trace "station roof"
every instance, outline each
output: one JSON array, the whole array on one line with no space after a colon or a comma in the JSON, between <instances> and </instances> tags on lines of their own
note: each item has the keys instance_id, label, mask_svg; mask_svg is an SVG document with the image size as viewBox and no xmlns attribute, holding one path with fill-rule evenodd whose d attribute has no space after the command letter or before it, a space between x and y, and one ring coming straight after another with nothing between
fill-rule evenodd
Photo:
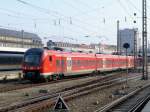
<instances>
[{"instance_id":1,"label":"station roof","mask_svg":"<svg viewBox=\"0 0 150 112\"><path fill-rule=\"evenodd\" d=\"M18 48L6 47L0 47L0 52L24 52L28 50L28 48Z\"/></svg>"},{"instance_id":2,"label":"station roof","mask_svg":"<svg viewBox=\"0 0 150 112\"><path fill-rule=\"evenodd\" d=\"M13 30L0 28L0 36L6 36L11 37L9 36L14 37L21 38L22 36L22 32L20 31ZM41 40L39 36L37 34L26 32L23 33L24 38L28 38L36 40L39 39L37 40Z\"/></svg>"}]
</instances>

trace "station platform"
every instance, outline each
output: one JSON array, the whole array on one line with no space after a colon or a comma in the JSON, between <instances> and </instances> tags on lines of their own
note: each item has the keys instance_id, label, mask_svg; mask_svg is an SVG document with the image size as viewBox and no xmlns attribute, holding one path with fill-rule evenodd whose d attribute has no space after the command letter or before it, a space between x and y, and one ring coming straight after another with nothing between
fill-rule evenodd
<instances>
[{"instance_id":1,"label":"station platform","mask_svg":"<svg viewBox=\"0 0 150 112\"><path fill-rule=\"evenodd\" d=\"M0 72L0 81L5 80L18 79L22 77L22 71L18 70L20 71L6 71Z\"/></svg>"}]
</instances>

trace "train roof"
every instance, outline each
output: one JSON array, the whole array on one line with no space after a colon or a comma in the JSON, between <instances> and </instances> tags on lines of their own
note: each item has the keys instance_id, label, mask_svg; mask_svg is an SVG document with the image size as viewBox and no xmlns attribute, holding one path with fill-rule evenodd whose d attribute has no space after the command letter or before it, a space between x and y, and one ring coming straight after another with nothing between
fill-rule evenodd
<instances>
[{"instance_id":1,"label":"train roof","mask_svg":"<svg viewBox=\"0 0 150 112\"><path fill-rule=\"evenodd\" d=\"M72 52L56 51L52 50L46 50L50 53L48 54L52 54L53 56L53 54L58 55L62 56L60 55L68 56L69 55L71 57L80 57L78 56L83 57L81 56L86 57L84 56L89 57L94 57L95 55L100 58L100 57L104 57L105 56L107 58L113 58L111 57L115 58L119 58L117 57L122 58L120 57L125 58L125 56L118 55L104 54L100 54L86 53ZM129 56L127 57L131 57L133 56Z\"/></svg>"},{"instance_id":2,"label":"train roof","mask_svg":"<svg viewBox=\"0 0 150 112\"><path fill-rule=\"evenodd\" d=\"M101 54L87 53L74 52L60 51L52 50L41 48L32 48L27 51L28 52L35 52L33 51L37 52L41 52L45 51L50 55L55 55L60 56L64 55L62 56L76 57L91 57L92 58L96 56L98 58L104 57L109 58L125 58L126 56L117 55L105 54ZM128 58L132 58L134 56L128 56Z\"/></svg>"}]
</instances>

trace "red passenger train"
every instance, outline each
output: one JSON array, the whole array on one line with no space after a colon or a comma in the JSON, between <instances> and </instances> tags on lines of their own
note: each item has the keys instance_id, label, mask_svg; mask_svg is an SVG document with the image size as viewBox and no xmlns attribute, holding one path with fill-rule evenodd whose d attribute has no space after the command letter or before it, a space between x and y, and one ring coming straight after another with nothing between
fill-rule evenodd
<instances>
[{"instance_id":1,"label":"red passenger train","mask_svg":"<svg viewBox=\"0 0 150 112\"><path fill-rule=\"evenodd\" d=\"M95 54L80 53L70 52L57 51L41 49L42 48L31 48L25 53L24 58L22 69L23 69L24 77L25 79L34 80L38 80L42 79L49 80L55 79L62 78L65 76L75 75L80 74L80 75L88 73L96 72L109 71L120 69L125 69L126 67L126 56L113 55ZM134 59L132 56L128 56L127 59L128 64L128 68L133 68L134 66Z\"/></svg>"}]
</instances>

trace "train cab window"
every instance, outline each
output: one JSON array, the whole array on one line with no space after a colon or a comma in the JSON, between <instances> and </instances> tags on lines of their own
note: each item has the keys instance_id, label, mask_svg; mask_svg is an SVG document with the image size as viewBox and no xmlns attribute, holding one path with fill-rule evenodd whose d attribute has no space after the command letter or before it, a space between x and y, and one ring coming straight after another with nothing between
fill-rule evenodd
<instances>
[{"instance_id":1,"label":"train cab window","mask_svg":"<svg viewBox=\"0 0 150 112\"><path fill-rule=\"evenodd\" d=\"M50 62L52 62L52 56L50 56L49 59Z\"/></svg>"},{"instance_id":2,"label":"train cab window","mask_svg":"<svg viewBox=\"0 0 150 112\"><path fill-rule=\"evenodd\" d=\"M31 54L26 54L24 59L24 63L28 64L32 65L30 64L35 65L39 65L40 64L41 56L40 54L36 54L32 53L33 54L29 53Z\"/></svg>"}]
</instances>

